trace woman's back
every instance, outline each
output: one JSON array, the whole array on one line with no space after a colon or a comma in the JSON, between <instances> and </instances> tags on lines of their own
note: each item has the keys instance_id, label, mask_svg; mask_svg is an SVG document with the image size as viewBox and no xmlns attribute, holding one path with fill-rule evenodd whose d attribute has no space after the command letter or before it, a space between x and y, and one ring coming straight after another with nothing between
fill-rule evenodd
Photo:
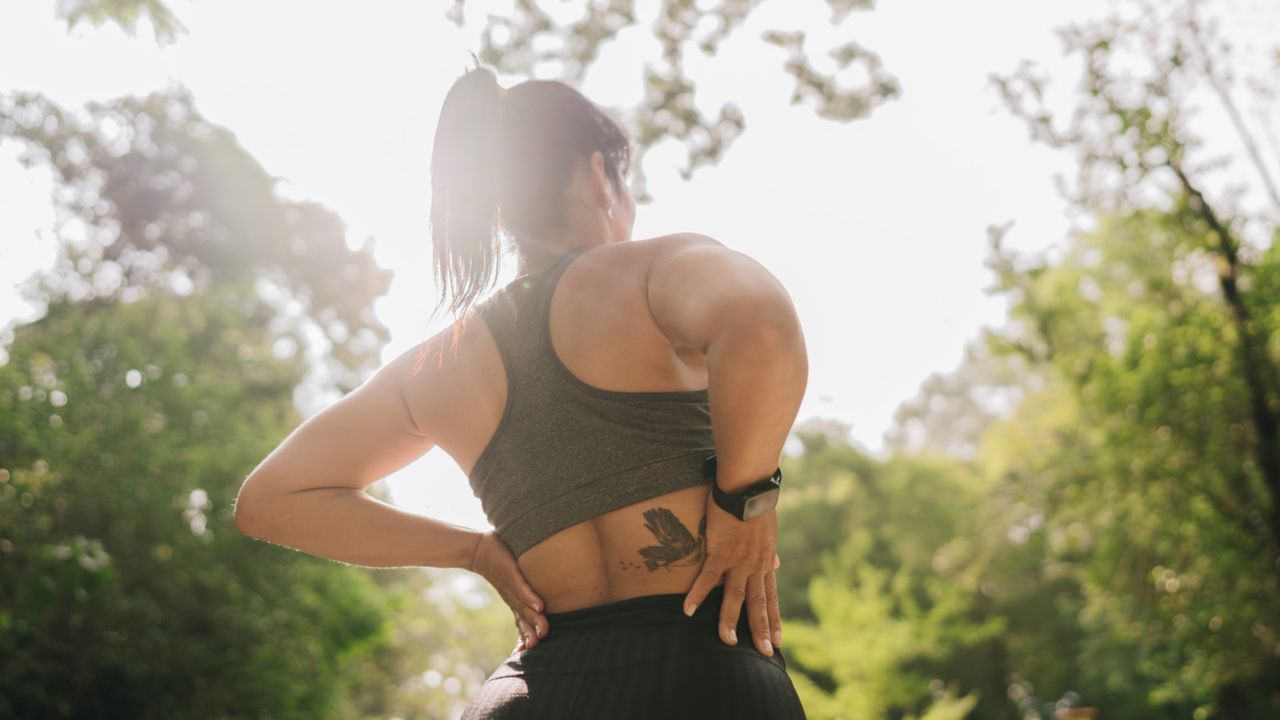
<instances>
[{"instance_id":1,"label":"woman's back","mask_svg":"<svg viewBox=\"0 0 1280 720\"><path fill-rule=\"evenodd\" d=\"M706 371L703 356L690 348L676 348L657 324L650 309L649 268L655 257L678 246L712 241L694 236L671 236L603 245L580 252L551 281L546 331L557 362L568 372L569 383L614 403L632 400L617 393L667 393L680 402L694 402L705 408ZM710 485L695 477L680 481L685 487L611 510L556 531L517 555L518 565L551 612L562 612L639 596L687 591L698 573L704 556L701 532ZM471 475L499 429L508 400L508 376L495 332L478 312L459 328L456 355L429 347L428 357L441 359L431 381L410 384L410 411L421 427ZM535 478L495 477L490 482L533 482ZM522 427L507 425L501 432L520 433ZM598 453L608 460L610 447L602 446ZM537 314L520 318L524 322L537 322ZM436 342L453 337L448 330Z\"/></svg>"},{"instance_id":2,"label":"woman's back","mask_svg":"<svg viewBox=\"0 0 1280 720\"><path fill-rule=\"evenodd\" d=\"M331 558L373 566L465 567L488 579L512 610L524 642L479 689L464 718L804 718L782 656L774 579L778 461L807 383L807 358L796 312L781 283L754 260L703 236L689 234L631 241L636 206L624 181L630 161L630 138L618 122L574 89L556 81L525 81L506 91L489 70L477 68L455 82L444 102L432 152L431 241L441 306L462 315L462 320L387 364L360 387L298 427L247 479L235 507L241 532ZM481 533L397 509L361 491L432 447L443 447L466 472L496 531ZM477 306L476 301L491 285L503 249L500 234L514 242L523 275ZM703 474L703 460L715 454L714 479Z\"/></svg>"}]
</instances>

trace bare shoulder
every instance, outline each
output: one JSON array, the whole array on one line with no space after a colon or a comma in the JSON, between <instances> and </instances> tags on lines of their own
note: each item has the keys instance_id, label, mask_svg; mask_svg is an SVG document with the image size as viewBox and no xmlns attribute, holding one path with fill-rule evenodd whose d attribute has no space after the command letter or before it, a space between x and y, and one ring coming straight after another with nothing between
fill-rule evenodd
<instances>
[{"instance_id":1,"label":"bare shoulder","mask_svg":"<svg viewBox=\"0 0 1280 720\"><path fill-rule=\"evenodd\" d=\"M679 232L631 242L643 248L642 252L654 260L662 259L683 250L695 247L713 247L726 248L725 244L718 240L705 234L690 232Z\"/></svg>"},{"instance_id":2,"label":"bare shoulder","mask_svg":"<svg viewBox=\"0 0 1280 720\"><path fill-rule=\"evenodd\" d=\"M698 233L682 232L592 247L582 255L581 263L574 263L583 267L587 275L600 274L613 283L621 276L625 275L640 280L649 275L650 269L686 249L697 247L707 247L726 248L717 239Z\"/></svg>"},{"instance_id":3,"label":"bare shoulder","mask_svg":"<svg viewBox=\"0 0 1280 720\"><path fill-rule=\"evenodd\" d=\"M795 315L789 295L777 278L751 256L731 248L714 238L696 233L679 233L647 240L646 292L651 316L674 346L704 352L717 329L731 316L751 318L752 323L767 315Z\"/></svg>"},{"instance_id":4,"label":"bare shoulder","mask_svg":"<svg viewBox=\"0 0 1280 720\"><path fill-rule=\"evenodd\" d=\"M661 290L664 286L675 285L696 281L705 286L727 293L764 291L776 294L781 287L772 274L751 256L726 245L717 239L701 233L685 232L670 234L636 242L644 245L651 292Z\"/></svg>"},{"instance_id":5,"label":"bare shoulder","mask_svg":"<svg viewBox=\"0 0 1280 720\"><path fill-rule=\"evenodd\" d=\"M697 245L710 245L725 246L722 242L715 238L701 233L691 232L678 232L653 237L648 239L633 241L639 244L649 244L654 247L675 248Z\"/></svg>"},{"instance_id":6,"label":"bare shoulder","mask_svg":"<svg viewBox=\"0 0 1280 720\"><path fill-rule=\"evenodd\" d=\"M457 407L456 403L464 400L465 391L488 384L488 379L502 369L500 363L495 366L497 354L491 333L482 321L482 315L477 307L470 307L463 316L402 352L386 364L384 371L392 373L400 384L411 414L420 428L434 427L440 418L436 417L444 408Z\"/></svg>"}]
</instances>

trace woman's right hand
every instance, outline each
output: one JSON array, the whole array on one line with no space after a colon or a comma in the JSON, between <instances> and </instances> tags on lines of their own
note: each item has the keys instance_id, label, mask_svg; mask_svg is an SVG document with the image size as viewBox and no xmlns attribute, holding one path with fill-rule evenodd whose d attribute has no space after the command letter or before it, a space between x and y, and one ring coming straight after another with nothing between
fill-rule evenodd
<instances>
[{"instance_id":1,"label":"woman's right hand","mask_svg":"<svg viewBox=\"0 0 1280 720\"><path fill-rule=\"evenodd\" d=\"M524 576L509 548L492 530L482 534L474 553L470 569L485 578L495 589L513 612L521 640L516 646L516 651L534 647L549 631L548 622L543 612L545 605Z\"/></svg>"},{"instance_id":2,"label":"woman's right hand","mask_svg":"<svg viewBox=\"0 0 1280 720\"><path fill-rule=\"evenodd\" d=\"M719 632L722 641L729 645L737 645L736 629L742 606L746 601L749 623L755 645L762 654L772 657L774 645L781 647L781 625L774 570L781 565L776 552L776 509L744 521L719 508L709 492L707 496L705 542L706 556L701 569L685 599L685 613L690 616L724 575L724 599L721 606Z\"/></svg>"}]
</instances>

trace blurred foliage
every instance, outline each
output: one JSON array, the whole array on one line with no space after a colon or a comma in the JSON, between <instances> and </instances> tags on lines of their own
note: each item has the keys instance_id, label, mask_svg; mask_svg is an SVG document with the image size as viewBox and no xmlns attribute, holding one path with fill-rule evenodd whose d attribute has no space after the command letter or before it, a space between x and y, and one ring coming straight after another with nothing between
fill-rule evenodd
<instances>
[{"instance_id":1,"label":"blurred foliage","mask_svg":"<svg viewBox=\"0 0 1280 720\"><path fill-rule=\"evenodd\" d=\"M785 620L783 643L791 672L812 718L968 717L981 718L1050 717L1056 708L1113 699L1100 693L1082 695L1078 650L1085 637L1077 621L1080 586L1048 566L1041 514L1022 500L1020 489L1000 482L977 461L926 454L897 454L881 461L870 457L847 440L847 428L829 421L803 424L795 431L803 452L784 459L790 489L779 506L779 592ZM1039 394L1018 405L1038 417L1061 417L1039 406ZM1000 431L1005 421L995 421L984 439Z\"/></svg>"},{"instance_id":2,"label":"blurred foliage","mask_svg":"<svg viewBox=\"0 0 1280 720\"><path fill-rule=\"evenodd\" d=\"M1045 526L1082 590L1081 622L1089 633L1087 676L1115 691L1142 688L1151 706L1239 718L1280 714L1280 340L1280 230L1274 220L1280 199L1247 125L1235 124L1269 207L1253 216L1236 204L1209 200L1212 162L1200 161L1186 97L1197 83L1215 90L1228 117L1236 114L1221 61L1231 56L1214 23L1201 17L1201 2L1167 6L1133 2L1133 15L1067 28L1061 33L1069 51L1084 57L1084 89L1069 127L1060 130L1037 104L1042 95L1027 69L999 83L1010 106L1046 143L1078 152L1081 172L1073 198L1099 218L1095 230L1074 236L1057 259L1027 259L1003 249L1001 232L992 234L994 289L1012 298L1011 327L990 337L995 346L1033 360L1068 390L1078 410L1074 426L1058 432L1056 447L1021 456L1008 470L1055 508ZM1130 59L1136 54L1149 60L1135 73Z\"/></svg>"},{"instance_id":3,"label":"blurred foliage","mask_svg":"<svg viewBox=\"0 0 1280 720\"><path fill-rule=\"evenodd\" d=\"M1229 48L1199 3L1127 2L1102 21L1062 29L1067 51L1083 57L1083 80L1069 125L1060 128L1045 103L1046 83L1026 64L1012 76L993 78L1011 109L1043 143L1078 154L1080 174L1067 196L1092 223L1043 256L1025 257L1005 248L1007 225L991 227L993 290L1010 300L1009 323L976 339L957 370L929 378L918 397L902 405L888 439L898 454L878 463L842 439L839 426L800 432L803 454L791 460L792 495L780 508L780 571L795 676L817 717L895 717L926 710L930 694L946 702L977 699L966 711L974 718L1047 718L1065 707L1091 706L1114 718L1271 718L1280 715L1280 270L1279 203L1268 167L1230 92ZM1211 90L1236 128L1250 175L1259 180L1261 209L1211 199L1211 173L1226 164L1202 159L1188 121L1195 87ZM937 617L956 635L939 645ZM935 581L954 596L921 591ZM1275 97L1270 84L1255 84L1261 97ZM1235 173L1232 198L1245 179Z\"/></svg>"},{"instance_id":4,"label":"blurred foliage","mask_svg":"<svg viewBox=\"0 0 1280 720\"><path fill-rule=\"evenodd\" d=\"M688 164L680 171L687 180L697 168L715 163L745 128L746 118L735 103L725 103L711 116L698 107L696 81L686 70L686 54L695 51L714 57L723 42L732 37L765 0L661 0L649 32L659 41L659 56L639 63L637 79L645 94L636 106L619 111L636 140L633 189L638 201L649 201L642 164L645 152L665 139L673 139L683 146ZM639 22L636 0L513 0L510 14L495 14L486 0L454 0L441 17L462 27L469 13L484 12L485 24L479 40L479 60L503 73L541 79L558 79L578 86L611 41ZM899 81L886 71L878 55L853 39L826 50L826 60L817 61L803 29L777 28L762 32L760 42L787 51L781 68L795 80L791 104L810 103L819 117L843 123L867 117L876 107L900 95ZM72 27L81 17L97 25L113 21L131 33L142 16L151 20L158 42L172 42L183 27L163 0L60 0L57 12ZM872 10L875 0L825 0L831 11L830 23L843 28L854 10ZM819 68L829 63L835 67L828 73ZM859 84L849 86L848 78L860 78Z\"/></svg>"},{"instance_id":5,"label":"blurred foliage","mask_svg":"<svg viewBox=\"0 0 1280 720\"><path fill-rule=\"evenodd\" d=\"M88 103L83 112L70 112L38 93L19 92L0 94L0 140L11 138L25 147L20 161L27 167L39 165L50 169L58 186L53 196L62 244L56 266L32 293L37 300L134 299L149 287L197 290L211 285L252 280L246 287L274 298L273 338L293 348L306 347L307 329L317 329L330 346L325 352L336 387L345 392L355 388L375 367L388 330L374 317L372 302L389 288L391 273L375 265L372 242L350 250L341 218L317 203L284 199L277 191L279 179L268 174L237 142L233 133L201 117L188 90L170 87L144 96Z\"/></svg>"},{"instance_id":6,"label":"blurred foliage","mask_svg":"<svg viewBox=\"0 0 1280 720\"><path fill-rule=\"evenodd\" d=\"M245 538L234 529L231 504L246 473L301 421L293 398L310 364L305 351L313 340L333 363L333 385L346 390L376 364L387 330L373 317L372 302L386 290L390 274L373 263L372 246L349 250L341 220L321 205L282 199L272 178L222 129L199 117L187 92L164 91L69 112L36 94L0 96L0 134L24 145L23 163L52 170L61 247L55 266L29 281L26 294L46 309L41 319L15 328L0 374L0 717L443 717L453 713L510 649L514 636L509 612L488 586L471 590L465 605L441 590L457 584L457 573L427 576L415 570L376 571L330 562Z\"/></svg>"},{"instance_id":7,"label":"blurred foliage","mask_svg":"<svg viewBox=\"0 0 1280 720\"><path fill-rule=\"evenodd\" d=\"M43 319L17 328L8 363L0 370L0 717L187 717L197 707L201 717L437 717L460 705L506 653L513 638L509 612L486 587L466 594L468 605L440 592L452 577L405 570L378 571L338 564L246 538L235 530L231 506L244 476L299 420L291 395L304 370L302 360L273 356L260 317L269 312L244 289L231 286L185 297L157 294L129 303L98 301L53 304Z\"/></svg>"},{"instance_id":8,"label":"blurred foliage","mask_svg":"<svg viewBox=\"0 0 1280 720\"><path fill-rule=\"evenodd\" d=\"M243 475L298 421L291 394L303 371L298 360L272 358L261 330L244 320L243 292L148 298L134 303L55 303L39 322L19 327L0 375L0 523L4 530L0 601L0 715L15 717L178 717L199 706L211 718L254 714L323 716L363 689L344 680L345 668L385 642L387 601L364 572L248 541L233 529L231 505ZM316 673L333 682L315 683Z\"/></svg>"},{"instance_id":9,"label":"blurred foliage","mask_svg":"<svg viewBox=\"0 0 1280 720\"><path fill-rule=\"evenodd\" d=\"M647 200L642 158L648 149L669 138L682 144L687 162L681 173L687 180L698 167L714 164L746 127L746 118L735 103L725 103L712 117L699 108L696 80L686 70L688 54L695 51L714 57L723 43L735 35L764 0L661 0L649 30L660 46L659 56L640 63L638 80L645 94L638 104L621 112L636 141L635 192L638 199ZM639 22L636 0L577 0L556 3L516 0L511 15L488 13L478 58L504 73L580 84L610 41ZM810 103L819 117L844 123L866 117L876 107L901 93L897 80L885 70L877 54L851 39L825 53L835 66L833 72L820 71L803 29L778 28L762 32L761 43L785 49L784 71L795 80L791 104ZM872 10L874 0L826 0L831 10L830 23L842 27L853 10ZM448 16L461 27L469 10L486 5L475 0L456 0ZM863 79L851 88L846 81L850 77Z\"/></svg>"},{"instance_id":10,"label":"blurred foliage","mask_svg":"<svg viewBox=\"0 0 1280 720\"><path fill-rule=\"evenodd\" d=\"M993 353L987 342L970 342L965 348L962 362L953 371L932 373L923 383L916 397L901 403L895 412L891 426L885 434L885 446L893 452L973 459L986 430L995 422L1010 415L1031 392L1042 387L1045 380L1032 370L1022 356Z\"/></svg>"},{"instance_id":11,"label":"blurred foliage","mask_svg":"<svg viewBox=\"0 0 1280 720\"><path fill-rule=\"evenodd\" d=\"M807 581L809 605L817 621L788 620L784 644L792 659L793 676L810 718L896 717L927 702L926 717L963 716L979 701L977 693L957 699L952 688L942 689L934 682L935 663L997 635L1004 625L999 617L973 618L972 596L950 578L929 567L931 560L956 553L945 540L937 544L915 538L899 548L894 530L920 529L918 516L951 519L941 503L928 503L927 508L912 507L914 517L872 518L857 522L857 530L821 556L822 570ZM901 496L892 500L874 496L849 503L850 508L873 506L878 512L904 507ZM912 557L924 545L934 545L928 556ZM780 517L780 522L793 520L789 513ZM929 472L911 475L924 480Z\"/></svg>"},{"instance_id":12,"label":"blurred foliage","mask_svg":"<svg viewBox=\"0 0 1280 720\"><path fill-rule=\"evenodd\" d=\"M176 40L178 34L187 32L187 28L179 22L167 4L161 0L56 0L56 16L65 21L70 32L82 20L98 28L109 22L117 25L130 34L135 33L141 20L145 18L151 24L157 42L161 44L171 43Z\"/></svg>"},{"instance_id":13,"label":"blurred foliage","mask_svg":"<svg viewBox=\"0 0 1280 720\"><path fill-rule=\"evenodd\" d=\"M386 592L396 603L393 613L386 616L386 643L378 647L378 655L354 666L351 672L372 690L336 716L343 717L426 720L460 717L464 708L496 666L506 658L514 646L516 635L511 612L493 589L480 577L458 569L423 568L373 572Z\"/></svg>"}]
</instances>

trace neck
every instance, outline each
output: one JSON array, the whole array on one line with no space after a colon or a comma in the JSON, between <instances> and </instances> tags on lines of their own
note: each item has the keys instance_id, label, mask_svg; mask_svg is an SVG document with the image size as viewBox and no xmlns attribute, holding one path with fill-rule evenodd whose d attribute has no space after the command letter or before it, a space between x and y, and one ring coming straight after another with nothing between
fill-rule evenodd
<instances>
[{"instance_id":1,"label":"neck","mask_svg":"<svg viewBox=\"0 0 1280 720\"><path fill-rule=\"evenodd\" d=\"M607 244L611 241L608 236L597 233L579 232L581 233L568 233L546 238L535 238L518 243L518 267L517 274L521 276L537 274L545 270L566 253L576 247L591 247Z\"/></svg>"}]
</instances>

